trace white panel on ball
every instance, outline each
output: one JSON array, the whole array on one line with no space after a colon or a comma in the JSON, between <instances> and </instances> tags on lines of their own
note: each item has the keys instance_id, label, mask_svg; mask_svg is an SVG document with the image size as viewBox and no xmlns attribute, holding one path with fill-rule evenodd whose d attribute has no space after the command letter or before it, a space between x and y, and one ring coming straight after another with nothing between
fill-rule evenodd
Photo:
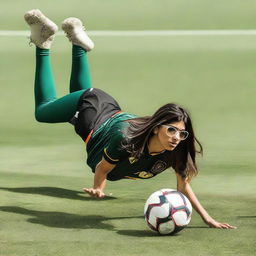
<instances>
[{"instance_id":1,"label":"white panel on ball","mask_svg":"<svg viewBox=\"0 0 256 256\"><path fill-rule=\"evenodd\" d=\"M192 211L192 207L190 201L182 193L177 191L173 189L162 189L151 194L146 202L144 209L144 214L146 222L151 229L158 232L160 234L166 235L167 234L173 234L178 232L187 226L191 219Z\"/></svg>"}]
</instances>

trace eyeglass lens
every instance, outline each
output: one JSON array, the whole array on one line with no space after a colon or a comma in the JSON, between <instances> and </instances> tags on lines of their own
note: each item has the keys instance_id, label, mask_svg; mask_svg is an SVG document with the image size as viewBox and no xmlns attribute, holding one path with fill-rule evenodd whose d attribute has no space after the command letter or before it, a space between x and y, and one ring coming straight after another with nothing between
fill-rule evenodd
<instances>
[{"instance_id":1,"label":"eyeglass lens","mask_svg":"<svg viewBox=\"0 0 256 256\"><path fill-rule=\"evenodd\" d=\"M180 131L178 130L173 127L168 127L168 128L167 130L170 135L174 135L177 133L175 132L179 132L180 139L186 139L188 135L188 132L186 131Z\"/></svg>"}]
</instances>

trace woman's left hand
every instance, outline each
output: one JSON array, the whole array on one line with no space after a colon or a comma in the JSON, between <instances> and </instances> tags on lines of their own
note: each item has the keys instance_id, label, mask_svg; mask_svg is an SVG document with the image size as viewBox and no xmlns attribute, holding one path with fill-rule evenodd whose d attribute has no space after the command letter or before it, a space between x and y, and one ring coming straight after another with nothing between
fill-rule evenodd
<instances>
[{"instance_id":1,"label":"woman's left hand","mask_svg":"<svg viewBox=\"0 0 256 256\"><path fill-rule=\"evenodd\" d=\"M212 218L210 217L206 220L204 220L207 225L212 228L227 229L235 229L238 227L232 226L230 224L226 223L222 223L218 222Z\"/></svg>"}]
</instances>

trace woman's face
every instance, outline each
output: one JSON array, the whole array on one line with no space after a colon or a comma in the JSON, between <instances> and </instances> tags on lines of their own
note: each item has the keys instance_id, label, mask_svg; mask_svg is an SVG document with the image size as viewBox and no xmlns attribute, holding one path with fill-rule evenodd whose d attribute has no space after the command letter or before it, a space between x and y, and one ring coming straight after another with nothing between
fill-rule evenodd
<instances>
[{"instance_id":1,"label":"woman's face","mask_svg":"<svg viewBox=\"0 0 256 256\"><path fill-rule=\"evenodd\" d=\"M179 131L185 131L185 123L182 121L178 121L180 122L174 122L166 124L166 126L164 125L160 125L158 128L157 132L158 140L161 145L165 150L169 150L170 151L174 150L181 141L181 135ZM177 129L177 132L171 133L169 132L168 134L168 125Z\"/></svg>"}]
</instances>

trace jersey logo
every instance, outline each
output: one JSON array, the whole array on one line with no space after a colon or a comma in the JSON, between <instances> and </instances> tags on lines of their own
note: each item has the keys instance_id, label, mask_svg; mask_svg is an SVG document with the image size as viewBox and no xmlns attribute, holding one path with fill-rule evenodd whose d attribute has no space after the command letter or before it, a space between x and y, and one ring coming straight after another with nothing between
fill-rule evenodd
<instances>
[{"instance_id":1,"label":"jersey logo","mask_svg":"<svg viewBox=\"0 0 256 256\"><path fill-rule=\"evenodd\" d=\"M131 165L132 164L138 161L139 160L133 157L129 157L129 161Z\"/></svg>"},{"instance_id":2,"label":"jersey logo","mask_svg":"<svg viewBox=\"0 0 256 256\"><path fill-rule=\"evenodd\" d=\"M144 171L140 172L134 173L137 174L139 178L145 179L150 178L155 175L152 174L152 173Z\"/></svg>"},{"instance_id":3,"label":"jersey logo","mask_svg":"<svg viewBox=\"0 0 256 256\"><path fill-rule=\"evenodd\" d=\"M152 166L154 167L152 167L150 172L151 172L156 175L157 174L158 174L164 171L167 167L167 163L160 160L159 160Z\"/></svg>"}]
</instances>

